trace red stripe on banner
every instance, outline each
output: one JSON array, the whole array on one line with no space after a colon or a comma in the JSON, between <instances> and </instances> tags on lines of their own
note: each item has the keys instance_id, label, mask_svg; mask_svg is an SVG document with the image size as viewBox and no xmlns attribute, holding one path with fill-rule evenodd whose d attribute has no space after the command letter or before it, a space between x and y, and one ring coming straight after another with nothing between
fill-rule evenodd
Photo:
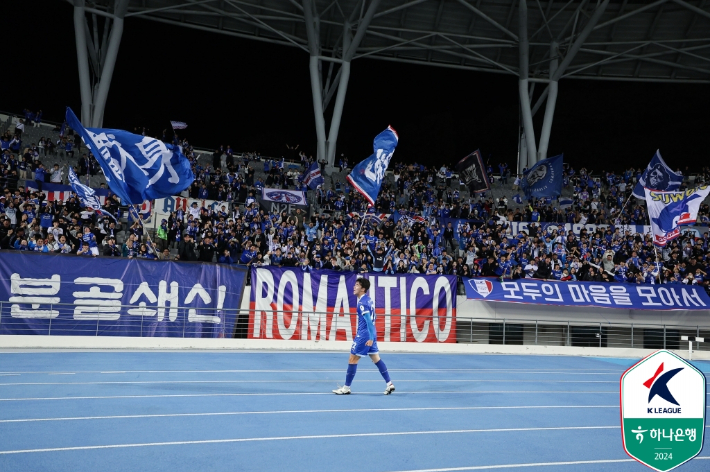
<instances>
[{"instance_id":1,"label":"red stripe on banner","mask_svg":"<svg viewBox=\"0 0 710 472\"><path fill-rule=\"evenodd\" d=\"M271 303L270 311L256 310L255 302L251 301L250 307L248 339L304 340L336 340L341 341L352 340L357 333L357 311L353 306L347 314L343 311L336 313L334 307L328 307L324 315L303 312L300 305L295 312L292 305L283 304L283 311L277 311L276 303ZM418 308L413 315L409 309L403 315L400 308L393 308L388 317L377 316L375 323L378 334L377 341L421 343L456 343L456 308L451 309L451 319L447 318L447 307L438 307L438 331L432 308ZM351 327L350 337L342 326L344 322ZM376 308L377 315L385 315L385 308ZM335 327L333 323L336 317L342 317L348 320L339 319ZM325 332L325 338L320 337Z\"/></svg>"}]
</instances>

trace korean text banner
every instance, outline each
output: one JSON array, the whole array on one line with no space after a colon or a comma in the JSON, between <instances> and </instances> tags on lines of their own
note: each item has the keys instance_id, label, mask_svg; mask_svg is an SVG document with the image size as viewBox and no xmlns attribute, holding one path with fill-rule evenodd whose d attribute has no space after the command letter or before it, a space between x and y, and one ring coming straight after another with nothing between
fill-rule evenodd
<instances>
[{"instance_id":1,"label":"korean text banner","mask_svg":"<svg viewBox=\"0 0 710 472\"><path fill-rule=\"evenodd\" d=\"M351 293L357 278L363 275L324 270L320 271L304 272L300 269L263 267L252 269L252 284L250 306L249 338L296 340L352 340L357 328L356 296ZM456 276L430 276L406 274L388 276L371 273L364 275L371 283L369 294L375 306L378 341L393 342L456 342Z\"/></svg>"},{"instance_id":2,"label":"korean text banner","mask_svg":"<svg viewBox=\"0 0 710 472\"><path fill-rule=\"evenodd\" d=\"M506 302L566 306L593 306L603 308L666 310L707 310L710 306L710 298L701 287L678 284L652 285L618 284L586 282L565 282L545 280L522 279L514 281L500 281L487 278L464 279L467 298L476 300L494 302Z\"/></svg>"},{"instance_id":3,"label":"korean text banner","mask_svg":"<svg viewBox=\"0 0 710 472\"><path fill-rule=\"evenodd\" d=\"M169 262L114 258L95 258L79 256L18 253L4 252L0 258L0 300L10 302L3 304L0 316L0 334L87 335L162 337L233 337L236 310L240 305L246 271L225 265Z\"/></svg>"}]
</instances>

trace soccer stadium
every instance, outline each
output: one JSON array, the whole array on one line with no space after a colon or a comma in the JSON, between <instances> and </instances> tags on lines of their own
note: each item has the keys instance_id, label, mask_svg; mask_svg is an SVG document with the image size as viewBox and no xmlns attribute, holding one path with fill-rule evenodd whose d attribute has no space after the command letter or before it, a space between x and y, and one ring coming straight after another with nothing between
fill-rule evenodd
<instances>
[{"instance_id":1,"label":"soccer stadium","mask_svg":"<svg viewBox=\"0 0 710 472\"><path fill-rule=\"evenodd\" d=\"M702 157L664 158L665 150L614 161L614 168L554 151L555 115L565 97L558 85L599 83L678 90L710 84L710 5L704 0L49 0L74 43L56 42L64 79L78 95L61 106L15 106L7 94L0 115L0 471L320 471L360 469L382 472L505 470L564 471L710 470L710 453L703 451L710 352L710 166ZM188 30L213 46L237 38L248 48L270 47L296 55L308 77L309 134L280 152L213 143L198 133L214 116L176 116L157 131L139 125L123 127L109 110L120 105L151 116L116 77L126 39L158 23L178 36ZM503 115L516 131L515 156L496 157L471 140L468 153L418 160L397 148L408 140L436 140L432 135L416 136L392 122L359 139L363 154L350 152L352 117L365 121L371 113L348 98L359 68L372 63L442 75L453 70L499 78L517 99L517 113ZM174 101L168 92L154 91L158 101ZM247 93L256 97L271 93L265 86ZM38 57L46 50L27 47L23 52ZM158 54L146 39L145 55Z\"/></svg>"}]
</instances>

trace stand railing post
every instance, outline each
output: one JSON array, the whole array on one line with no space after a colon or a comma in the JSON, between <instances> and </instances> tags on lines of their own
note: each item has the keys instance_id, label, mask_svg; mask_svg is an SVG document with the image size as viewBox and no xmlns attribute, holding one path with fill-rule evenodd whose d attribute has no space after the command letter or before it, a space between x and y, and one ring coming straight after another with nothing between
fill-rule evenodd
<instances>
[{"instance_id":1,"label":"stand railing post","mask_svg":"<svg viewBox=\"0 0 710 472\"><path fill-rule=\"evenodd\" d=\"M666 349L666 325L663 325L663 349Z\"/></svg>"}]
</instances>

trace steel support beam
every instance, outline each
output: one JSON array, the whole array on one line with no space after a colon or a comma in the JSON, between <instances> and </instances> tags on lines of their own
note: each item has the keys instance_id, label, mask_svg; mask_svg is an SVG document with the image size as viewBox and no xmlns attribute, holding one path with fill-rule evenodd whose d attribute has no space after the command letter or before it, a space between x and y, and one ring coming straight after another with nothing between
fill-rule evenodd
<instances>
[{"instance_id":1,"label":"steel support beam","mask_svg":"<svg viewBox=\"0 0 710 472\"><path fill-rule=\"evenodd\" d=\"M101 75L97 87L91 123L92 127L103 127L103 117L106 103L119 48L123 31L124 16L128 6L129 0L116 0L115 3L114 13L115 17L113 21L106 51L106 55L101 68Z\"/></svg>"},{"instance_id":2,"label":"steel support beam","mask_svg":"<svg viewBox=\"0 0 710 472\"><path fill-rule=\"evenodd\" d=\"M552 123L554 115L558 90L558 80L553 79L558 68L558 60L559 54L558 50L559 44L553 41L550 46L550 60L549 73L550 81L547 90L547 102L541 131L538 155L538 161L547 158L547 154Z\"/></svg>"},{"instance_id":3,"label":"steel support beam","mask_svg":"<svg viewBox=\"0 0 710 472\"><path fill-rule=\"evenodd\" d=\"M310 77L315 119L317 143L317 161L326 157L326 138L325 123L323 113L323 104L320 63L320 47L315 15L313 11L313 0L303 0L303 9L310 56L309 67Z\"/></svg>"},{"instance_id":4,"label":"steel support beam","mask_svg":"<svg viewBox=\"0 0 710 472\"><path fill-rule=\"evenodd\" d=\"M355 34L351 40L351 27L348 19L344 25L343 40L343 61L341 65L341 70L340 79L338 87L328 139L326 146L327 158L327 165L334 166L337 142L350 73L350 64L379 6L381 0L371 0L370 4L359 22Z\"/></svg>"},{"instance_id":5,"label":"steel support beam","mask_svg":"<svg viewBox=\"0 0 710 472\"><path fill-rule=\"evenodd\" d=\"M84 0L74 0L74 23L81 101L81 120L85 126L94 127L101 127L103 123L103 116L123 30L123 19L127 10L129 0L115 0L113 4L113 14L103 12L106 18L103 34L103 45L95 44L98 39L98 29L94 18L94 37L93 42L86 17L87 12L97 13L90 9L86 8ZM93 69L93 81L91 73Z\"/></svg>"},{"instance_id":6,"label":"steel support beam","mask_svg":"<svg viewBox=\"0 0 710 472\"><path fill-rule=\"evenodd\" d=\"M520 169L531 166L536 162L536 158L537 152L530 104L528 79L529 69L529 49L527 23L528 19L527 14L527 0L520 0L519 5L519 88L519 97L521 108L521 115L526 142L527 152L527 156L523 156L521 151L519 166Z\"/></svg>"},{"instance_id":7,"label":"steel support beam","mask_svg":"<svg viewBox=\"0 0 710 472\"><path fill-rule=\"evenodd\" d=\"M85 5L84 0L74 0L74 20L75 38L78 66L81 102L81 121L86 124L91 123L92 111L92 89L90 77L88 50L86 39L86 32Z\"/></svg>"}]
</instances>

